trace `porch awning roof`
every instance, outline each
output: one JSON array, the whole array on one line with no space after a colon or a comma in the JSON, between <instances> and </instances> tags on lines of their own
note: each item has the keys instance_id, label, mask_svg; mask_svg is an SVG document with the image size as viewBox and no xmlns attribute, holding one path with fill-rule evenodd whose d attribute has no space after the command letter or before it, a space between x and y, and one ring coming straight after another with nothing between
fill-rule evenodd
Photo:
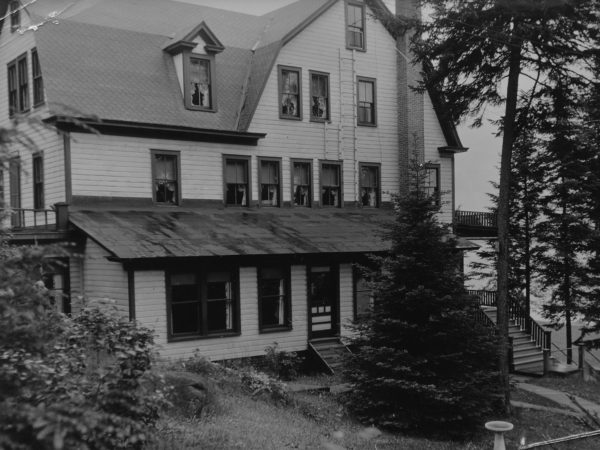
<instances>
[{"instance_id":1,"label":"porch awning roof","mask_svg":"<svg viewBox=\"0 0 600 450\"><path fill-rule=\"evenodd\" d=\"M99 210L70 212L71 223L101 245L117 258L122 260L191 257L271 255L298 254L357 253L381 252L389 249L389 243L383 239L385 224L393 221L393 209L316 209L306 210L299 208L273 209L215 209L180 209L156 208L142 211Z\"/></svg>"}]
</instances>

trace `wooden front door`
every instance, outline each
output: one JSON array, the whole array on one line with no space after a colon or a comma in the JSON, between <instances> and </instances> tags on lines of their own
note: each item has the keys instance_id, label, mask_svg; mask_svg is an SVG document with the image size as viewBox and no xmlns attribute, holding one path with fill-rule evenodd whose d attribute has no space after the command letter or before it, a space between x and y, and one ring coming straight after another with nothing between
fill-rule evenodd
<instances>
[{"instance_id":1,"label":"wooden front door","mask_svg":"<svg viewBox=\"0 0 600 450\"><path fill-rule=\"evenodd\" d=\"M338 330L338 310L339 286L337 274L337 270L330 266L314 266L309 268L309 324L310 338L317 338L333 336L337 334Z\"/></svg>"}]
</instances>

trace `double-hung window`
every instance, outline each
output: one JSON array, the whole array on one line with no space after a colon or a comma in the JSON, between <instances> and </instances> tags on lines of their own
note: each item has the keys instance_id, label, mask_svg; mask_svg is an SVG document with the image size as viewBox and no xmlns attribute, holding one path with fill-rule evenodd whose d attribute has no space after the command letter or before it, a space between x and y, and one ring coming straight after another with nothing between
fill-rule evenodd
<instances>
[{"instance_id":1,"label":"double-hung window","mask_svg":"<svg viewBox=\"0 0 600 450\"><path fill-rule=\"evenodd\" d=\"M7 64L8 91L9 109L9 115L11 116L17 113L21 113L26 112L29 108L29 89L28 80L27 57L26 53Z\"/></svg>"},{"instance_id":2,"label":"double-hung window","mask_svg":"<svg viewBox=\"0 0 600 450\"><path fill-rule=\"evenodd\" d=\"M225 201L226 205L237 206L249 206L250 202L250 180L249 167L250 157L234 157L224 156L224 181Z\"/></svg>"},{"instance_id":3,"label":"double-hung window","mask_svg":"<svg viewBox=\"0 0 600 450\"><path fill-rule=\"evenodd\" d=\"M14 227L19 227L23 226L22 212L18 211L21 207L21 162L19 157L14 157L9 160L9 178L10 198L9 205L13 212L11 219L11 225Z\"/></svg>"},{"instance_id":4,"label":"double-hung window","mask_svg":"<svg viewBox=\"0 0 600 450\"><path fill-rule=\"evenodd\" d=\"M168 330L170 339L186 339L215 335L234 333L238 328L239 323L237 297L237 283L234 271L230 270L212 270L199 273L193 271L171 272L167 274L167 296L169 323Z\"/></svg>"},{"instance_id":5,"label":"double-hung window","mask_svg":"<svg viewBox=\"0 0 600 450\"><path fill-rule=\"evenodd\" d=\"M380 207L380 168L378 164L360 163L360 205L368 207Z\"/></svg>"},{"instance_id":6,"label":"double-hung window","mask_svg":"<svg viewBox=\"0 0 600 450\"><path fill-rule=\"evenodd\" d=\"M354 318L356 319L366 314L373 308L374 304L373 291L369 286L367 281L359 271L356 268L353 273L354 306Z\"/></svg>"},{"instance_id":7,"label":"double-hung window","mask_svg":"<svg viewBox=\"0 0 600 450\"><path fill-rule=\"evenodd\" d=\"M291 160L292 172L292 200L294 206L309 207L311 206L312 198L312 163L308 160Z\"/></svg>"},{"instance_id":8,"label":"double-hung window","mask_svg":"<svg viewBox=\"0 0 600 450\"><path fill-rule=\"evenodd\" d=\"M186 105L189 109L206 110L212 111L215 110L214 67L214 57L191 54L186 57L185 73L186 77Z\"/></svg>"},{"instance_id":9,"label":"double-hung window","mask_svg":"<svg viewBox=\"0 0 600 450\"><path fill-rule=\"evenodd\" d=\"M320 176L321 184L321 202L322 206L331 207L341 207L342 203L342 170L341 163L337 162L321 162L321 172Z\"/></svg>"},{"instance_id":10,"label":"double-hung window","mask_svg":"<svg viewBox=\"0 0 600 450\"><path fill-rule=\"evenodd\" d=\"M261 331L278 330L285 327L289 329L291 324L290 317L289 278L289 269L281 267L265 267L258 269L259 318Z\"/></svg>"},{"instance_id":11,"label":"double-hung window","mask_svg":"<svg viewBox=\"0 0 600 450\"><path fill-rule=\"evenodd\" d=\"M21 27L20 5L18 1L10 1L10 26L11 32L15 32Z\"/></svg>"},{"instance_id":12,"label":"double-hung window","mask_svg":"<svg viewBox=\"0 0 600 450\"><path fill-rule=\"evenodd\" d=\"M330 119L329 74L319 72L309 71L310 77L310 89L311 95L310 99L311 105L310 117L311 121L318 121L322 122Z\"/></svg>"},{"instance_id":13,"label":"double-hung window","mask_svg":"<svg viewBox=\"0 0 600 450\"><path fill-rule=\"evenodd\" d=\"M279 82L279 114L280 118L302 120L301 80L301 69L296 67L278 66Z\"/></svg>"},{"instance_id":14,"label":"double-hung window","mask_svg":"<svg viewBox=\"0 0 600 450\"><path fill-rule=\"evenodd\" d=\"M180 202L180 190L179 177L180 170L179 161L179 152L152 150L153 196L153 201L158 204L169 205L178 205Z\"/></svg>"},{"instance_id":15,"label":"double-hung window","mask_svg":"<svg viewBox=\"0 0 600 450\"><path fill-rule=\"evenodd\" d=\"M259 174L260 196L260 204L263 206L281 206L281 198L280 171L281 162L279 159L259 158Z\"/></svg>"},{"instance_id":16,"label":"double-hung window","mask_svg":"<svg viewBox=\"0 0 600 450\"><path fill-rule=\"evenodd\" d=\"M44 103L44 88L43 81L39 59L37 50L33 49L31 52L32 68L33 90L33 103L34 107Z\"/></svg>"},{"instance_id":17,"label":"double-hung window","mask_svg":"<svg viewBox=\"0 0 600 450\"><path fill-rule=\"evenodd\" d=\"M425 173L423 183L423 189L426 195L432 199L438 205L440 201L440 166L437 164L425 164Z\"/></svg>"},{"instance_id":18,"label":"double-hung window","mask_svg":"<svg viewBox=\"0 0 600 450\"><path fill-rule=\"evenodd\" d=\"M358 77L357 82L358 96L357 124L365 126L376 126L376 81L372 78Z\"/></svg>"},{"instance_id":19,"label":"double-hung window","mask_svg":"<svg viewBox=\"0 0 600 450\"><path fill-rule=\"evenodd\" d=\"M44 209L44 177L43 158L42 154L35 154L33 157L32 164L33 168L32 172L33 184L33 203L34 209L39 210Z\"/></svg>"},{"instance_id":20,"label":"double-hung window","mask_svg":"<svg viewBox=\"0 0 600 450\"><path fill-rule=\"evenodd\" d=\"M346 44L347 48L352 49L365 50L366 46L365 33L365 7L364 3L348 1L346 4Z\"/></svg>"}]
</instances>

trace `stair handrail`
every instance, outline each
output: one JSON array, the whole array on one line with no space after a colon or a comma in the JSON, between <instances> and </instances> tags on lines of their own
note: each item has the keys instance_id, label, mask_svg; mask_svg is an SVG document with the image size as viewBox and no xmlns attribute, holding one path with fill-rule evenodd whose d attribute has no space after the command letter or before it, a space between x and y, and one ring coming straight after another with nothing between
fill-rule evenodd
<instances>
[{"instance_id":1,"label":"stair handrail","mask_svg":"<svg viewBox=\"0 0 600 450\"><path fill-rule=\"evenodd\" d=\"M541 347L543 351L550 352L551 348L551 333L547 331L527 314L525 310L517 299L509 297L509 319L513 320L518 325L520 329L528 332L532 341L534 341L537 346ZM468 290L469 294L476 296L479 300L481 306L490 306L497 307L497 292L486 290Z\"/></svg>"}]
</instances>

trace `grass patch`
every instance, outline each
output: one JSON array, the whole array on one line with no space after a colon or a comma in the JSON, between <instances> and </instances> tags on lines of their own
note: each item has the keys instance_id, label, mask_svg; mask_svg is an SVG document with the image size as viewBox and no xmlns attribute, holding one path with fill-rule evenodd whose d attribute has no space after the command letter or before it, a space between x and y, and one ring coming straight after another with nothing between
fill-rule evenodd
<instances>
[{"instance_id":1,"label":"grass patch","mask_svg":"<svg viewBox=\"0 0 600 450\"><path fill-rule=\"evenodd\" d=\"M600 383L592 381L585 382L579 373L575 373L565 376L549 375L542 378L534 378L527 381L528 383L559 390L570 394L575 395L593 402L600 404Z\"/></svg>"},{"instance_id":2,"label":"grass patch","mask_svg":"<svg viewBox=\"0 0 600 450\"><path fill-rule=\"evenodd\" d=\"M464 441L440 441L379 431L359 423L349 415L339 396L326 392L289 392L284 399L268 391L252 391L247 382L248 374L253 369L246 367L234 368L197 362L187 362L185 370L167 372L167 378L179 381L175 391L178 407L165 411L159 423L154 442L146 448L153 450L197 449L212 450L223 449L274 450L286 449L369 450L400 449L417 450L488 450L493 444L493 435L483 427L485 421L504 419L500 417L482 418L481 432ZM591 430L587 423L576 418L548 412L523 409L515 409L513 417L506 419L515 425L515 429L506 434L507 448L517 449L522 438L531 443ZM600 448L600 437L553 446L560 450L590 450ZM188 385L201 386L207 390L204 404L201 395L198 400L204 406L198 415L197 402L189 405L185 402L185 393ZM555 403L533 394L514 389L513 399L557 408ZM296 382L307 385L330 385L338 379L320 375L315 377L301 376ZM598 385L566 385L577 395L595 389ZM552 388L562 388L563 379L533 380Z\"/></svg>"}]
</instances>

